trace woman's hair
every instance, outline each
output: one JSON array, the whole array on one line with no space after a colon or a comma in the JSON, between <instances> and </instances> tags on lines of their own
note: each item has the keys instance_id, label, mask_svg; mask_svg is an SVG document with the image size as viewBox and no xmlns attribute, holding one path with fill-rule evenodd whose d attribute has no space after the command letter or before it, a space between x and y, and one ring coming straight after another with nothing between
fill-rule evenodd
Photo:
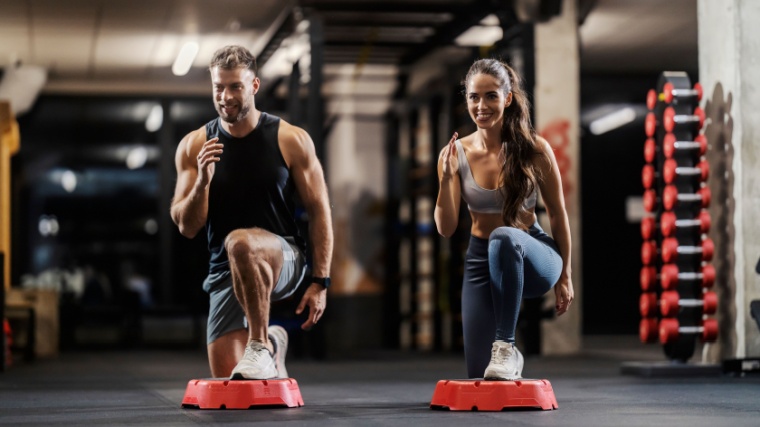
<instances>
[{"instance_id":1,"label":"woman's hair","mask_svg":"<svg viewBox=\"0 0 760 427\"><path fill-rule=\"evenodd\" d=\"M523 206L524 200L536 190L538 181L541 177L535 161L535 156L544 152L537 147L537 136L530 119L529 101L521 86L520 76L505 63L495 59L478 59L470 68L463 82L465 89L473 77L479 74L489 75L496 79L505 97L512 91L512 101L505 109L501 132L502 144L502 153L505 160L500 173L501 187L506 199L502 208L502 217L506 226L526 229L532 224L523 224L522 217L526 210Z\"/></svg>"},{"instance_id":2,"label":"woman's hair","mask_svg":"<svg viewBox=\"0 0 760 427\"><path fill-rule=\"evenodd\" d=\"M255 58L248 49L240 46L231 45L218 49L214 54L209 65L209 69L216 67L227 70L233 70L239 68L246 68L252 71L255 77L258 75L257 63Z\"/></svg>"}]
</instances>

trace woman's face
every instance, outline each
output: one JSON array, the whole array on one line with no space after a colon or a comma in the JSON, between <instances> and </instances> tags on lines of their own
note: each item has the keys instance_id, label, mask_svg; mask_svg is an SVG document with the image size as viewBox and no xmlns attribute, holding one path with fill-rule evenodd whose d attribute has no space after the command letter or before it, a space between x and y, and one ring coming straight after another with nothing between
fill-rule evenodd
<instances>
[{"instance_id":1,"label":"woman's face","mask_svg":"<svg viewBox=\"0 0 760 427\"><path fill-rule=\"evenodd\" d=\"M496 126L500 127L503 120L505 107L506 108L512 100L512 95L510 91L506 96L501 88L497 79L490 75L481 73L473 76L468 82L466 95L469 114L479 129L488 129Z\"/></svg>"}]
</instances>

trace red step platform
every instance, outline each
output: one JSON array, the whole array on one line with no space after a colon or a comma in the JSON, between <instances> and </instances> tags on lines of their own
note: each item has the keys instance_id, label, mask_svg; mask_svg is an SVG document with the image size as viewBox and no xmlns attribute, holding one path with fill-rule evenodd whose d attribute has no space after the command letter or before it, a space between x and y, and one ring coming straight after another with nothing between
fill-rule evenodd
<instances>
[{"instance_id":1,"label":"red step platform","mask_svg":"<svg viewBox=\"0 0 760 427\"><path fill-rule=\"evenodd\" d=\"M189 380L181 406L185 408L212 409L249 409L255 407L301 407L304 403L297 382L291 378L285 379L259 380L198 379Z\"/></svg>"},{"instance_id":2,"label":"red step platform","mask_svg":"<svg viewBox=\"0 0 760 427\"><path fill-rule=\"evenodd\" d=\"M438 382L430 404L431 409L447 409L453 411L500 411L512 408L535 408L545 410L557 409L558 405L550 381L543 379L525 379L513 381L489 381L477 380L442 380Z\"/></svg>"}]
</instances>

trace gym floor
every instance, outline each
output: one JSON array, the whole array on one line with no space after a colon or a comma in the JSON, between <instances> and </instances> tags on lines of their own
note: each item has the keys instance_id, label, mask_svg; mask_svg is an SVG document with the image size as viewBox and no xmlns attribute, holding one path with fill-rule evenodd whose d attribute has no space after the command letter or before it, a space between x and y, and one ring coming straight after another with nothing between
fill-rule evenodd
<instances>
[{"instance_id":1,"label":"gym floor","mask_svg":"<svg viewBox=\"0 0 760 427\"><path fill-rule=\"evenodd\" d=\"M208 377L206 354L197 350L171 351L148 350L93 352L65 352L56 359L28 363L18 362L0 376L0 425L27 426L70 425L147 425L154 426L271 424L309 426L460 426L469 423L480 425L545 426L733 426L760 426L760 376L735 377L718 375L662 378L621 375L621 366L626 362L660 362L664 360L660 346L639 344L635 337L604 336L584 339L584 353L570 357L526 358L525 377L544 378L551 381L559 406L555 411L523 410L496 412L454 412L428 409L437 380L463 378L463 359L460 355L386 352L349 360L310 361L288 360L289 374L298 381L305 406L298 408L235 410L210 410L184 409L180 406L188 380Z\"/></svg>"}]
</instances>

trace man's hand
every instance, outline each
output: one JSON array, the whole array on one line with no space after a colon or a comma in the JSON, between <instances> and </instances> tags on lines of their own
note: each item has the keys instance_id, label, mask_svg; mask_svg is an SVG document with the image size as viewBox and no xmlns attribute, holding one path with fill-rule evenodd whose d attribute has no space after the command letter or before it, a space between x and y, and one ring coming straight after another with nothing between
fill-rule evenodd
<instances>
[{"instance_id":1,"label":"man's hand","mask_svg":"<svg viewBox=\"0 0 760 427\"><path fill-rule=\"evenodd\" d=\"M197 157L198 177L201 187L207 188L213 177L215 169L214 163L221 161L219 156L223 153L223 144L218 143L219 138L212 138L204 143Z\"/></svg>"},{"instance_id":2,"label":"man's hand","mask_svg":"<svg viewBox=\"0 0 760 427\"><path fill-rule=\"evenodd\" d=\"M307 306L309 307L308 319L300 326L304 330L310 330L318 321L323 315L326 305L326 296L327 290L321 285L313 282L306 291L296 310L296 314L300 315Z\"/></svg>"}]
</instances>

